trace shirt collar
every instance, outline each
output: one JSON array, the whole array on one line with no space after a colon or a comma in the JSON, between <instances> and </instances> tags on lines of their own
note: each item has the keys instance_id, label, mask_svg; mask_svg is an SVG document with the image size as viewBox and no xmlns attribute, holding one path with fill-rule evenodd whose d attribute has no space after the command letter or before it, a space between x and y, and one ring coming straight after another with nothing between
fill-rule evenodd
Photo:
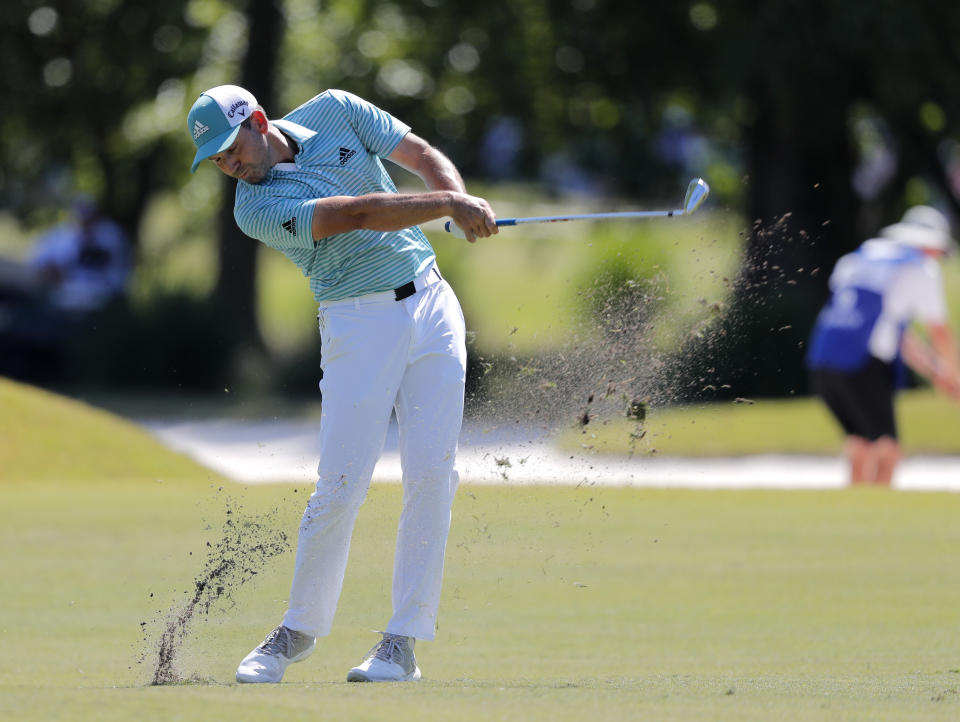
<instances>
[{"instance_id":1,"label":"shirt collar","mask_svg":"<svg viewBox=\"0 0 960 722\"><path fill-rule=\"evenodd\" d=\"M270 121L278 128L287 135L294 139L300 147L302 153L303 144L317 134L317 132L291 121L281 119Z\"/></svg>"}]
</instances>

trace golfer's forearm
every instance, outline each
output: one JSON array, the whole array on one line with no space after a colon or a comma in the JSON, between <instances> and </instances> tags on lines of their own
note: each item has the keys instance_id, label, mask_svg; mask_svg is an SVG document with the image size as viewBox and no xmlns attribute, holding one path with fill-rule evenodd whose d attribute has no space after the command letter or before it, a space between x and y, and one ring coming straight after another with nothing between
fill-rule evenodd
<instances>
[{"instance_id":1,"label":"golfer's forearm","mask_svg":"<svg viewBox=\"0 0 960 722\"><path fill-rule=\"evenodd\" d=\"M454 164L441 153L431 147L422 157L417 173L429 190L449 190L465 192L465 185Z\"/></svg>"},{"instance_id":2,"label":"golfer's forearm","mask_svg":"<svg viewBox=\"0 0 960 722\"><path fill-rule=\"evenodd\" d=\"M448 190L465 192L465 185L460 174L451 160L440 151L410 132L388 158L388 159L416 175L422 180L429 191Z\"/></svg>"},{"instance_id":3,"label":"golfer's forearm","mask_svg":"<svg viewBox=\"0 0 960 722\"><path fill-rule=\"evenodd\" d=\"M455 193L448 191L438 191L419 194L378 193L355 197L335 197L322 199L315 204L312 222L312 233L314 240L354 230L364 229L380 231L399 230L452 214L455 203Z\"/></svg>"}]
</instances>

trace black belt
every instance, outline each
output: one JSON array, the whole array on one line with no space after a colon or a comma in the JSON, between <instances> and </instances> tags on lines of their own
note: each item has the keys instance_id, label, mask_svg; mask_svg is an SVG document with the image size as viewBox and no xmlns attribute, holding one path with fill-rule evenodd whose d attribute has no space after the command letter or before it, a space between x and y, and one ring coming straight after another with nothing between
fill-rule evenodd
<instances>
[{"instance_id":1,"label":"black belt","mask_svg":"<svg viewBox=\"0 0 960 722\"><path fill-rule=\"evenodd\" d=\"M401 301L415 294L417 290L415 284L411 281L395 289L394 290L396 301Z\"/></svg>"},{"instance_id":2,"label":"black belt","mask_svg":"<svg viewBox=\"0 0 960 722\"><path fill-rule=\"evenodd\" d=\"M414 281L411 281L395 289L394 288L395 300L397 301L401 301L413 295L417 292L417 289ZM438 269L434 266L431 270L436 273L438 279L442 280L442 276L440 274Z\"/></svg>"}]
</instances>

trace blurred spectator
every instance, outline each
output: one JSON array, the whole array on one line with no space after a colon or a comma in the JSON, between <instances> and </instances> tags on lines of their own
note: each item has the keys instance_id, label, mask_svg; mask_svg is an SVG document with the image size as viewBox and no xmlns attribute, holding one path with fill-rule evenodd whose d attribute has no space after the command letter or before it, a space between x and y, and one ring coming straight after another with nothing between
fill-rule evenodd
<instances>
[{"instance_id":1,"label":"blurred spectator","mask_svg":"<svg viewBox=\"0 0 960 722\"><path fill-rule=\"evenodd\" d=\"M941 392L960 400L960 356L948 322L940 263L953 246L948 221L938 210L925 206L909 208L902 221L881 230L880 237L864 242L858 250L840 258L830 278L831 297L816 321L807 358L813 390L821 397L847 434L846 450L851 483L889 485L901 456L894 413L894 394L905 378L903 363L930 379ZM924 328L926 338L907 328L912 322Z\"/></svg>"},{"instance_id":2,"label":"blurred spectator","mask_svg":"<svg viewBox=\"0 0 960 722\"><path fill-rule=\"evenodd\" d=\"M49 290L49 300L52 305L68 313L84 313L99 309L124 292L130 271L129 248L127 238L117 223L100 214L96 205L89 197L78 197L73 204L73 218L40 237L30 258L29 265L39 279Z\"/></svg>"},{"instance_id":3,"label":"blurred spectator","mask_svg":"<svg viewBox=\"0 0 960 722\"><path fill-rule=\"evenodd\" d=\"M485 176L490 179L499 181L513 178L517 176L519 154L523 146L523 126L517 118L510 116L499 116L490 123L481 145L480 152L480 160Z\"/></svg>"},{"instance_id":4,"label":"blurred spectator","mask_svg":"<svg viewBox=\"0 0 960 722\"><path fill-rule=\"evenodd\" d=\"M692 173L705 166L709 156L709 144L706 138L695 129L693 116L689 110L677 104L670 104L663 110L661 131L656 136L654 146L658 156L668 164L682 168Z\"/></svg>"},{"instance_id":5,"label":"blurred spectator","mask_svg":"<svg viewBox=\"0 0 960 722\"><path fill-rule=\"evenodd\" d=\"M71 219L40 236L25 265L9 260L0 260L0 374L28 380L48 381L61 377L64 371L64 356L70 340L83 329L84 320L124 294L130 271L130 251L126 236L116 223L100 214L94 202L86 196L74 200Z\"/></svg>"},{"instance_id":6,"label":"blurred spectator","mask_svg":"<svg viewBox=\"0 0 960 722\"><path fill-rule=\"evenodd\" d=\"M599 177L586 170L566 151L559 151L548 156L541 162L540 173L541 181L550 192L562 196L591 196L602 197L608 194L609 189Z\"/></svg>"}]
</instances>

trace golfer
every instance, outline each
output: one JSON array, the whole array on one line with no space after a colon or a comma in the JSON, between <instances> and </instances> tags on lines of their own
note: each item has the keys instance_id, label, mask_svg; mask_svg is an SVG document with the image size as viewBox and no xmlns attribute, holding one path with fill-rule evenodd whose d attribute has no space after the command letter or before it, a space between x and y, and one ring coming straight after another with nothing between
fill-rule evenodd
<instances>
[{"instance_id":1,"label":"golfer","mask_svg":"<svg viewBox=\"0 0 960 722\"><path fill-rule=\"evenodd\" d=\"M462 418L465 372L465 328L458 300L436 266L435 253L417 224L450 215L470 242L497 232L494 213L486 201L466 194L459 172L446 157L389 114L360 98L339 90L324 91L279 120L269 120L250 91L228 84L203 92L188 114L188 128L197 147L192 170L206 159L237 181L234 217L243 232L282 252L303 271L317 302L322 359L319 477L300 524L293 580L284 620L238 665L237 681L279 683L288 664L305 659L331 627L342 586L355 517L366 495L393 410L399 422L403 501L397 536L392 591L393 612L380 641L347 676L348 681L406 681L420 678L414 654L415 639L434 639L452 502L458 481L455 458ZM422 178L429 192L400 195L381 162L385 158Z\"/></svg>"},{"instance_id":2,"label":"golfer","mask_svg":"<svg viewBox=\"0 0 960 722\"><path fill-rule=\"evenodd\" d=\"M831 296L815 323L807 357L813 390L821 397L846 433L846 450L851 484L890 485L901 455L894 414L894 395L904 376L903 363L930 379L939 390L960 400L960 363L956 343L949 327L939 262L953 247L948 221L938 210L924 205L910 208L900 222L882 229L878 238L865 241L858 250L839 259L829 281ZM923 335L908 327L912 324L926 331Z\"/></svg>"}]
</instances>

